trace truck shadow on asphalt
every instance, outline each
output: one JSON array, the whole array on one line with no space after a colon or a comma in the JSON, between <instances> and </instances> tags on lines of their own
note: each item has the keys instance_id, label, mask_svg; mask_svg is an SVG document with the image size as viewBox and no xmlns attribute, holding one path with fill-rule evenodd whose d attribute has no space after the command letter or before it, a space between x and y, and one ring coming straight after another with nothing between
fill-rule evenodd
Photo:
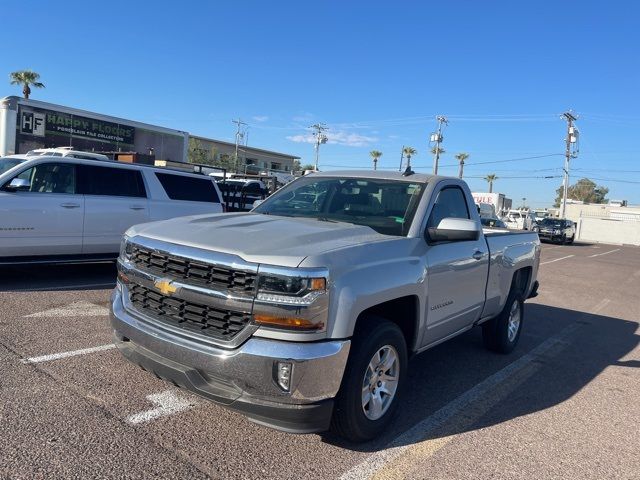
<instances>
[{"instance_id":1,"label":"truck shadow on asphalt","mask_svg":"<svg viewBox=\"0 0 640 480\"><path fill-rule=\"evenodd\" d=\"M623 358L640 344L637 322L532 303L526 305L526 322L518 348L510 355L495 354L484 349L480 329L476 329L413 358L410 363L409 379L397 414L388 433L368 443L353 444L328 433L323 436L323 441L347 449L364 452L374 452L391 446L396 447L481 429L560 405L578 393L608 367L631 369L625 375L633 375L631 368L640 368L640 361ZM403 435L413 427L434 415L461 395L527 354L547 339L557 334L570 324L576 328L544 354L526 357L522 368L471 399L468 404L439 424L431 425L419 435Z\"/></svg>"},{"instance_id":2,"label":"truck shadow on asphalt","mask_svg":"<svg viewBox=\"0 0 640 480\"><path fill-rule=\"evenodd\" d=\"M0 292L19 291L52 291L109 289L115 287L117 272L115 262L95 262L97 263L33 265L0 266Z\"/></svg>"}]
</instances>

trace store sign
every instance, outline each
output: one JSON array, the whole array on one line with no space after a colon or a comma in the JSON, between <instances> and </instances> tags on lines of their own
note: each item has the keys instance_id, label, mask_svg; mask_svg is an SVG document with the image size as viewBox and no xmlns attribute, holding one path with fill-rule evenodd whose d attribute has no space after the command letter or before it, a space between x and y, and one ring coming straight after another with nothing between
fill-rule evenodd
<instances>
[{"instance_id":1,"label":"store sign","mask_svg":"<svg viewBox=\"0 0 640 480\"><path fill-rule=\"evenodd\" d=\"M67 133L78 137L82 137L111 142L130 144L134 144L134 138L135 128L131 127L89 118L48 111L46 113L46 129L47 133Z\"/></svg>"},{"instance_id":2,"label":"store sign","mask_svg":"<svg viewBox=\"0 0 640 480\"><path fill-rule=\"evenodd\" d=\"M39 113L30 111L26 111L22 110L20 118L20 132L25 134L43 137L45 136L45 116L43 113Z\"/></svg>"},{"instance_id":3,"label":"store sign","mask_svg":"<svg viewBox=\"0 0 640 480\"><path fill-rule=\"evenodd\" d=\"M20 124L20 133L42 137L53 135L67 135L110 143L134 145L135 128L110 122L53 111L40 109L36 111L21 109L19 118Z\"/></svg>"}]
</instances>

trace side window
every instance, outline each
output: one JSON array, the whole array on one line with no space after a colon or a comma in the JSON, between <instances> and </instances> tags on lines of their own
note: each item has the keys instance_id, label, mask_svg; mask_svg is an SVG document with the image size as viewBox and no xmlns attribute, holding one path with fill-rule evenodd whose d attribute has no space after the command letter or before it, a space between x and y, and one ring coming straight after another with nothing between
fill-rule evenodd
<instances>
[{"instance_id":1,"label":"side window","mask_svg":"<svg viewBox=\"0 0 640 480\"><path fill-rule=\"evenodd\" d=\"M78 192L83 194L90 195L118 196L129 197L146 197L146 192L141 172L137 170L123 168L107 167L87 165L78 165Z\"/></svg>"},{"instance_id":2,"label":"side window","mask_svg":"<svg viewBox=\"0 0 640 480\"><path fill-rule=\"evenodd\" d=\"M71 164L47 163L37 165L22 172L15 177L30 182L29 187L20 190L25 191L43 193L57 193L72 194L76 193L76 173L75 166Z\"/></svg>"},{"instance_id":3,"label":"side window","mask_svg":"<svg viewBox=\"0 0 640 480\"><path fill-rule=\"evenodd\" d=\"M438 194L429 218L427 228L436 228L442 219L451 217L456 218L469 219L470 217L465 197L462 190L458 187L444 187Z\"/></svg>"},{"instance_id":4,"label":"side window","mask_svg":"<svg viewBox=\"0 0 640 480\"><path fill-rule=\"evenodd\" d=\"M209 178L197 178L189 176L156 172L155 174L170 199L176 200L219 203L220 201L213 181Z\"/></svg>"}]
</instances>

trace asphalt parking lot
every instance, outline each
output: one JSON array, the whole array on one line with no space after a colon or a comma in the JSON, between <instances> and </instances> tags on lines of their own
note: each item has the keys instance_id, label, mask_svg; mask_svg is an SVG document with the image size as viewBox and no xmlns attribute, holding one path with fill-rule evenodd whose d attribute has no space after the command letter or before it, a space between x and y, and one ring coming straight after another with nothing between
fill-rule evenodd
<instances>
[{"instance_id":1,"label":"asphalt parking lot","mask_svg":"<svg viewBox=\"0 0 640 480\"><path fill-rule=\"evenodd\" d=\"M395 424L383 438L359 446L330 435L290 435L259 426L236 414L175 388L126 362L113 347L106 306L116 273L112 264L0 268L0 476L8 478L84 478L91 477L146 478L445 478L640 478L640 367L640 247L577 244L569 246L544 244L539 278L541 285L538 297L527 302L524 330L517 351L505 357L484 350L478 328L413 359L409 385Z\"/></svg>"}]
</instances>

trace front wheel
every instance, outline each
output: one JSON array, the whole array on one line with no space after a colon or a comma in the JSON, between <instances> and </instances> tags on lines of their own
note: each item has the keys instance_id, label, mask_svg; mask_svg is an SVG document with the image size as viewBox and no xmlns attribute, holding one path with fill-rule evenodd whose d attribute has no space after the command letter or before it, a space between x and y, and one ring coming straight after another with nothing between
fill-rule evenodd
<instances>
[{"instance_id":1,"label":"front wheel","mask_svg":"<svg viewBox=\"0 0 640 480\"><path fill-rule=\"evenodd\" d=\"M407 349L404 337L398 326L387 320L372 317L359 320L366 325L358 330L353 338L351 352L342 382L341 388L336 400L332 421L332 431L354 442L367 441L377 436L387 428L398 406L398 402L406 377L407 361Z\"/></svg>"},{"instance_id":2,"label":"front wheel","mask_svg":"<svg viewBox=\"0 0 640 480\"><path fill-rule=\"evenodd\" d=\"M506 354L511 352L517 344L521 333L524 319L524 301L522 293L513 286L503 309L498 316L482 325L483 342L488 349L500 353Z\"/></svg>"}]
</instances>

